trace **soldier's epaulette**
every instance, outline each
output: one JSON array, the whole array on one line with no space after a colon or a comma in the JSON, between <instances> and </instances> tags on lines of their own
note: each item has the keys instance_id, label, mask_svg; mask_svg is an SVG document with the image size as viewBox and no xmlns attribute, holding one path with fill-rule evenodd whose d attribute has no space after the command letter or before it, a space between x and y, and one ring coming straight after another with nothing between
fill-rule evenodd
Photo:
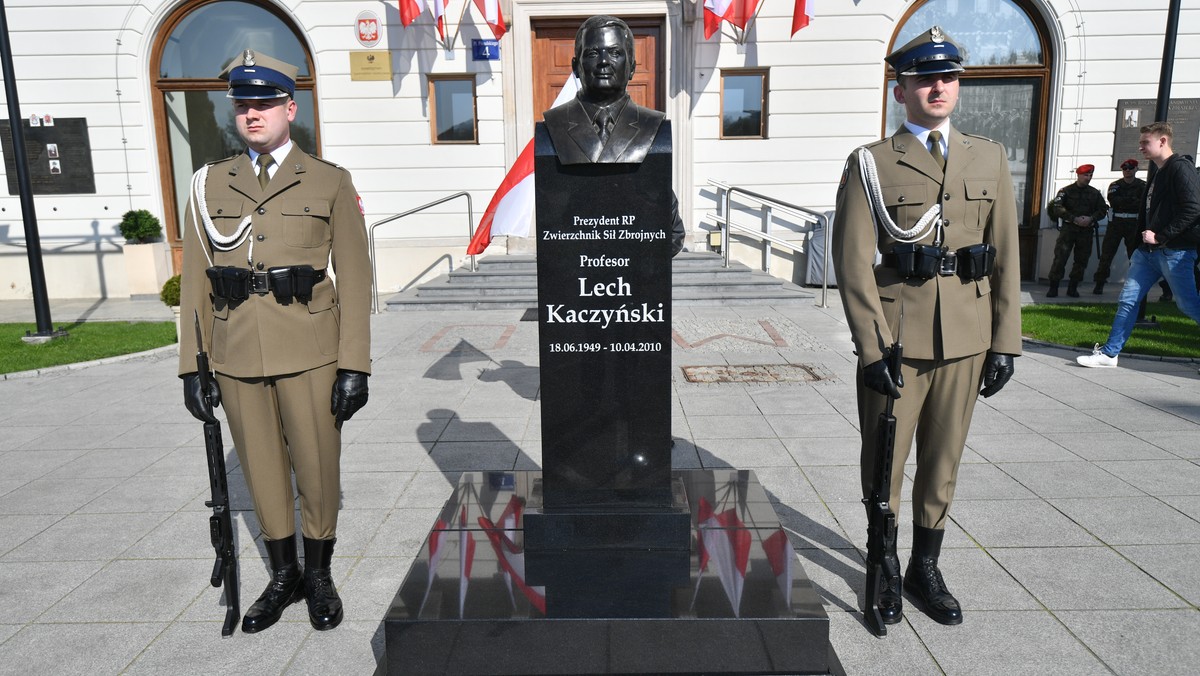
<instances>
[{"instance_id":1,"label":"soldier's epaulette","mask_svg":"<svg viewBox=\"0 0 1200 676\"><path fill-rule=\"evenodd\" d=\"M344 170L341 166L333 162L323 158L314 155L310 155L311 158L322 163L330 166L340 170Z\"/></svg>"},{"instance_id":2,"label":"soldier's epaulette","mask_svg":"<svg viewBox=\"0 0 1200 676\"><path fill-rule=\"evenodd\" d=\"M211 161L205 164L211 167L222 163L232 161L238 158L238 157L244 153L240 152L236 154L228 157L215 160Z\"/></svg>"},{"instance_id":3,"label":"soldier's epaulette","mask_svg":"<svg viewBox=\"0 0 1200 676\"><path fill-rule=\"evenodd\" d=\"M1000 143L995 140L981 135L969 133L962 132L962 135L968 137L999 145Z\"/></svg>"}]
</instances>

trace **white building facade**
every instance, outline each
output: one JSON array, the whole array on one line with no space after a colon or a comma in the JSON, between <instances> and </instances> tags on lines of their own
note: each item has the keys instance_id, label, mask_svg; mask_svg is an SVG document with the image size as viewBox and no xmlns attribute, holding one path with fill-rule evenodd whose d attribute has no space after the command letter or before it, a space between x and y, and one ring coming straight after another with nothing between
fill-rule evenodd
<instances>
[{"instance_id":1,"label":"white building facade","mask_svg":"<svg viewBox=\"0 0 1200 676\"><path fill-rule=\"evenodd\" d=\"M532 136L535 121L565 77L575 26L588 14L609 13L628 20L638 36L638 101L666 111L674 133L674 179L692 250L705 250L724 193L716 184L734 185L819 212L832 209L845 157L856 147L893 131L898 121L883 56L935 22L966 48L969 62L956 127L1006 142L1018 192L1024 277L1045 276L1045 204L1083 162L1096 165L1094 184L1102 190L1121 174L1115 166L1131 155L1120 136L1130 101L1156 98L1169 3L1096 0L810 0L811 24L791 35L795 0L761 0L745 31L728 24L706 40L702 0L500 0L507 31L498 41L499 59L473 55L472 42L495 37L473 0L448 0L443 42L428 11L405 28L396 3L346 0L135 0L119 5L95 0L11 0L5 3L23 126L42 119L84 121L95 192L54 191L55 173L37 178L34 202L50 298L127 297L144 293L116 225L125 211L145 208L163 219L166 248L177 247L189 177L201 164L240 151L218 73L228 60L247 46L301 66L297 97L301 112L293 136L302 147L351 170L369 225L459 192L469 193L476 223L506 171ZM465 199L457 198L373 229L379 290L386 295L463 264L470 228ZM32 298L23 221L9 143L4 148L9 192L0 196L0 299ZM1171 100L1200 99L1200 2L1183 2L1172 81ZM801 249L776 272L800 283L812 220L776 213L776 228ZM487 254L535 251L534 241L513 237L494 240ZM40 142L26 152L31 163L50 162ZM1149 123L1154 107L1132 114L1134 122ZM736 217L757 224L749 204ZM1177 150L1194 155L1194 136ZM759 259L752 244L737 256Z\"/></svg>"}]
</instances>

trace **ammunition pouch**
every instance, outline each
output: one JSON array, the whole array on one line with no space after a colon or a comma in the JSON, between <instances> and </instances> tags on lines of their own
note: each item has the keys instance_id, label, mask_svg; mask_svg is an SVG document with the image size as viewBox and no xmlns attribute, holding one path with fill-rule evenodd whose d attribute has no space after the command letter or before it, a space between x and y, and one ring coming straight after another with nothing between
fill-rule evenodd
<instances>
[{"instance_id":1,"label":"ammunition pouch","mask_svg":"<svg viewBox=\"0 0 1200 676\"><path fill-rule=\"evenodd\" d=\"M288 305L294 300L307 304L311 300L313 288L327 276L325 270L316 270L307 265L295 266L274 267L265 272L260 272L233 266L215 266L207 269L206 273L211 283L214 297L232 302L246 301L251 294L260 295L273 294L276 301L282 305Z\"/></svg>"},{"instance_id":2,"label":"ammunition pouch","mask_svg":"<svg viewBox=\"0 0 1200 676\"><path fill-rule=\"evenodd\" d=\"M993 271L996 252L994 245L978 244L952 251L944 248L925 245L909 244L900 244L893 247L891 252L882 256L882 264L895 270L906 279L930 279L936 276L957 276L965 280L977 280L990 275Z\"/></svg>"}]
</instances>

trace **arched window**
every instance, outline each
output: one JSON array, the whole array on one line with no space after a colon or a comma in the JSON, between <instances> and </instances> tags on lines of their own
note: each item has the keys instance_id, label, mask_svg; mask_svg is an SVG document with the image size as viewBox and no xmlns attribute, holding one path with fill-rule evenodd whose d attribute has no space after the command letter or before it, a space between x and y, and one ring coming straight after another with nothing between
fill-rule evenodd
<instances>
[{"instance_id":1,"label":"arched window","mask_svg":"<svg viewBox=\"0 0 1200 676\"><path fill-rule=\"evenodd\" d=\"M1043 173L1052 54L1044 31L1029 0L928 0L916 3L900 23L887 52L937 24L964 49L966 72L960 77L960 101L950 120L956 129L1000 141L1008 149L1021 233L1022 278L1032 279L1042 199L1041 177ZM905 119L904 107L892 98L895 74L889 67L887 71L885 134L891 134Z\"/></svg>"},{"instance_id":2,"label":"arched window","mask_svg":"<svg viewBox=\"0 0 1200 676\"><path fill-rule=\"evenodd\" d=\"M231 103L226 97L227 84L217 77L230 60L249 47L300 68L296 84L297 116L291 127L291 139L304 150L318 155L317 114L311 60L298 30L271 5L238 0L201 0L184 4L165 20L156 42L151 63L155 125L168 238L174 250L176 270L180 264L181 229L192 174L205 164L240 152L245 148L236 132Z\"/></svg>"}]
</instances>

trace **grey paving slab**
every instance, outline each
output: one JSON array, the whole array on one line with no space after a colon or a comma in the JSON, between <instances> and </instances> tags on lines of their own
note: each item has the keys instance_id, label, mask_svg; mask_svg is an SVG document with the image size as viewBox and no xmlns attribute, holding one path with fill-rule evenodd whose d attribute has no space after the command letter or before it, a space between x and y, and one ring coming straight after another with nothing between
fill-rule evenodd
<instances>
[{"instance_id":1,"label":"grey paving slab","mask_svg":"<svg viewBox=\"0 0 1200 676\"><path fill-rule=\"evenodd\" d=\"M114 560L92 576L87 585L76 588L40 616L37 621L45 623L68 622L102 623L109 622L169 622L177 618L184 609L201 594L210 589L208 578L212 567L207 561L193 560Z\"/></svg>"},{"instance_id":2,"label":"grey paving slab","mask_svg":"<svg viewBox=\"0 0 1200 676\"><path fill-rule=\"evenodd\" d=\"M795 461L778 438L697 438L696 443L700 460L705 468L726 467L751 469L756 468L795 467ZM766 470L761 474L770 474Z\"/></svg>"},{"instance_id":3,"label":"grey paving slab","mask_svg":"<svg viewBox=\"0 0 1200 676\"><path fill-rule=\"evenodd\" d=\"M121 479L113 478L104 478L96 479L76 478L74 479L36 479L0 497L0 514L63 514L72 512L119 483Z\"/></svg>"},{"instance_id":4,"label":"grey paving slab","mask_svg":"<svg viewBox=\"0 0 1200 676\"><path fill-rule=\"evenodd\" d=\"M1084 547L996 548L990 550L995 559L1024 587L1050 610L1141 610L1187 607L1188 603L1109 547Z\"/></svg>"},{"instance_id":5,"label":"grey paving slab","mask_svg":"<svg viewBox=\"0 0 1200 676\"><path fill-rule=\"evenodd\" d=\"M1096 538L1045 501L1038 499L1024 500L955 500L950 517L977 542L986 548L1007 547L1051 547L1081 545L1087 546L1100 544Z\"/></svg>"},{"instance_id":6,"label":"grey paving slab","mask_svg":"<svg viewBox=\"0 0 1200 676\"><path fill-rule=\"evenodd\" d=\"M56 561L50 566L44 561L19 561L6 559L0 562L0 601L6 609L6 622L26 623L34 620L42 613L84 582L99 570L103 563L99 561Z\"/></svg>"},{"instance_id":7,"label":"grey paving slab","mask_svg":"<svg viewBox=\"0 0 1200 676\"><path fill-rule=\"evenodd\" d=\"M1027 499L1036 497L1035 493L998 466L984 463L964 463L960 464L956 483L955 500L972 500Z\"/></svg>"},{"instance_id":8,"label":"grey paving slab","mask_svg":"<svg viewBox=\"0 0 1200 676\"><path fill-rule=\"evenodd\" d=\"M33 438L21 445L21 449L32 450L95 449L127 431L127 425L109 423L93 425L69 425L56 427L44 434ZM70 410L70 404L65 402L60 405L66 410Z\"/></svg>"},{"instance_id":9,"label":"grey paving slab","mask_svg":"<svg viewBox=\"0 0 1200 676\"><path fill-rule=\"evenodd\" d=\"M475 441L438 442L430 452L430 456L442 472L458 472L476 470L514 470L518 457L522 452L518 444L505 440Z\"/></svg>"},{"instance_id":10,"label":"grey paving slab","mask_svg":"<svg viewBox=\"0 0 1200 676\"><path fill-rule=\"evenodd\" d=\"M1195 575L1195 563L1200 555L1200 545L1192 544L1170 544L1168 545L1138 545L1116 547L1117 551L1165 586L1195 606L1200 606L1200 576Z\"/></svg>"},{"instance_id":11,"label":"grey paving slab","mask_svg":"<svg viewBox=\"0 0 1200 676\"><path fill-rule=\"evenodd\" d=\"M54 674L64 676L90 676L121 673L168 625L164 622L140 622L136 623L31 624L24 627L15 635L0 645L0 674L23 676L30 674ZM173 673L183 673L182 668L189 663L175 662ZM194 668L196 661L189 664Z\"/></svg>"},{"instance_id":12,"label":"grey paving slab","mask_svg":"<svg viewBox=\"0 0 1200 676\"><path fill-rule=\"evenodd\" d=\"M341 505L342 509L388 509L394 505L402 493L403 485L396 483L394 474L378 472L344 472L341 477L342 496Z\"/></svg>"},{"instance_id":13,"label":"grey paving slab","mask_svg":"<svg viewBox=\"0 0 1200 676\"><path fill-rule=\"evenodd\" d=\"M827 613L857 613L863 604L862 597L865 575L862 554L856 549L840 549L809 548L797 550L799 564L812 583L815 591L821 598Z\"/></svg>"},{"instance_id":14,"label":"grey paving slab","mask_svg":"<svg viewBox=\"0 0 1200 676\"><path fill-rule=\"evenodd\" d=\"M1141 430L1168 431L1186 431L1195 426L1195 422L1177 414L1146 405L1128 406L1118 408L1089 408L1083 410L1088 414L1111 425L1133 432Z\"/></svg>"},{"instance_id":15,"label":"grey paving slab","mask_svg":"<svg viewBox=\"0 0 1200 676\"><path fill-rule=\"evenodd\" d=\"M1135 435L1155 446L1183 458L1200 458L1200 424L1192 429L1180 431L1169 431L1149 430L1139 431Z\"/></svg>"},{"instance_id":16,"label":"grey paving slab","mask_svg":"<svg viewBox=\"0 0 1200 676\"><path fill-rule=\"evenodd\" d=\"M144 512L168 512L180 509L200 498L206 499L211 496L208 483L197 476L188 477L180 476L156 477L137 476L125 479L111 489L81 507L78 511L82 513Z\"/></svg>"},{"instance_id":17,"label":"grey paving slab","mask_svg":"<svg viewBox=\"0 0 1200 676\"><path fill-rule=\"evenodd\" d=\"M1196 674L1196 666L1200 661L1200 642L1195 641L1200 632L1200 612L1193 608L1176 611L1149 611L1143 612L1111 611L1089 612L1069 611L1057 613L1059 618L1075 636L1085 644L1118 674L1152 674L1164 676Z\"/></svg>"},{"instance_id":18,"label":"grey paving slab","mask_svg":"<svg viewBox=\"0 0 1200 676\"><path fill-rule=\"evenodd\" d=\"M791 415L767 415L766 419L774 430L776 436L790 438L806 438L810 439L821 438L853 439L858 441L859 435L857 429L851 422L840 415L827 413Z\"/></svg>"},{"instance_id":19,"label":"grey paving slab","mask_svg":"<svg viewBox=\"0 0 1200 676\"><path fill-rule=\"evenodd\" d=\"M880 665L886 665L887 673L906 676L925 676L941 673L939 666L910 624L905 622L889 627L887 637L878 639L870 635L862 621L861 612L830 612L830 639L848 675L867 676L880 673Z\"/></svg>"},{"instance_id":20,"label":"grey paving slab","mask_svg":"<svg viewBox=\"0 0 1200 676\"><path fill-rule=\"evenodd\" d=\"M799 465L806 467L825 465L858 466L861 450L861 440L856 431L853 436L843 437L795 437L782 439L785 447Z\"/></svg>"},{"instance_id":21,"label":"grey paving slab","mask_svg":"<svg viewBox=\"0 0 1200 676\"><path fill-rule=\"evenodd\" d=\"M1058 434L1054 433L1046 433L1046 438L1068 450L1077 457L1088 461L1121 460L1164 459L1175 457L1171 453L1125 430L1111 432Z\"/></svg>"},{"instance_id":22,"label":"grey paving slab","mask_svg":"<svg viewBox=\"0 0 1200 676\"><path fill-rule=\"evenodd\" d=\"M706 415L688 417L689 426L694 437L701 444L708 440L733 439L769 439L777 441L778 437L769 422L758 415L725 415L721 416Z\"/></svg>"},{"instance_id":23,"label":"grey paving slab","mask_svg":"<svg viewBox=\"0 0 1200 676\"><path fill-rule=\"evenodd\" d=\"M382 620L409 570L413 560L413 556L368 556L358 560L345 578L339 585L339 591L343 598L347 620L361 622L374 622L378 625ZM433 522L432 517L426 528L426 533ZM419 549L413 549L413 555L417 553ZM481 541L477 546L484 546Z\"/></svg>"},{"instance_id":24,"label":"grey paving slab","mask_svg":"<svg viewBox=\"0 0 1200 676\"><path fill-rule=\"evenodd\" d=\"M385 662L385 644L382 624L378 621L357 621L345 620L335 632L310 632L283 673L287 676L327 676L331 674L373 674L381 662Z\"/></svg>"},{"instance_id":25,"label":"grey paving slab","mask_svg":"<svg viewBox=\"0 0 1200 676\"><path fill-rule=\"evenodd\" d=\"M1034 493L1045 498L1088 497L1099 495L1112 496L1144 496L1145 492L1107 471L1102 467L1087 461L1078 460L1073 462L1029 462L996 464L997 468Z\"/></svg>"},{"instance_id":26,"label":"grey paving slab","mask_svg":"<svg viewBox=\"0 0 1200 676\"><path fill-rule=\"evenodd\" d=\"M967 446L986 461L995 463L1012 462L1058 462L1078 460L1079 456L1053 440L1037 433L1007 434L985 434L972 432L968 435Z\"/></svg>"},{"instance_id":27,"label":"grey paving slab","mask_svg":"<svg viewBox=\"0 0 1200 676\"><path fill-rule=\"evenodd\" d=\"M778 467L765 471L757 471L756 475L771 501L777 503L792 505L799 503L806 503L819 502L819 497L800 467Z\"/></svg>"},{"instance_id":28,"label":"grey paving slab","mask_svg":"<svg viewBox=\"0 0 1200 676\"><path fill-rule=\"evenodd\" d=\"M308 623L281 621L269 631L256 634L244 634L239 631L233 638L221 639L221 621L204 622L175 622L149 645L123 673L153 676L194 674L200 672L214 674L255 674L282 673L306 638L313 631Z\"/></svg>"},{"instance_id":29,"label":"grey paving slab","mask_svg":"<svg viewBox=\"0 0 1200 676\"><path fill-rule=\"evenodd\" d=\"M489 442L515 440L522 439L529 420L528 414L520 417L494 418L486 418L478 420L465 420L457 417L450 420L437 440L443 442Z\"/></svg>"},{"instance_id":30,"label":"grey paving slab","mask_svg":"<svg viewBox=\"0 0 1200 676\"><path fill-rule=\"evenodd\" d=\"M360 430L353 440L353 443L380 443L399 444L416 442L430 444L438 440L451 420L451 416L437 418L426 417L409 419L383 418L364 421L366 425L359 425ZM344 443L350 440L343 439Z\"/></svg>"},{"instance_id":31,"label":"grey paving slab","mask_svg":"<svg viewBox=\"0 0 1200 676\"><path fill-rule=\"evenodd\" d=\"M80 560L106 561L116 557L163 522L170 514L161 512L106 514L87 514L77 513L68 515L5 554L3 561L39 561L45 563Z\"/></svg>"},{"instance_id":32,"label":"grey paving slab","mask_svg":"<svg viewBox=\"0 0 1200 676\"><path fill-rule=\"evenodd\" d=\"M75 449L71 450L44 450L35 452L23 451L6 452L0 455L0 466L4 467L4 473L7 480L20 481L21 485L32 480L45 477L52 472L79 457L88 454L88 450Z\"/></svg>"},{"instance_id":33,"label":"grey paving slab","mask_svg":"<svg viewBox=\"0 0 1200 676\"><path fill-rule=\"evenodd\" d=\"M1152 497L1124 497L1094 498L1049 499L1050 503L1072 520L1109 545L1190 543L1200 543L1200 522L1183 514L1160 500Z\"/></svg>"},{"instance_id":34,"label":"grey paving slab","mask_svg":"<svg viewBox=\"0 0 1200 676\"><path fill-rule=\"evenodd\" d=\"M1200 495L1200 465L1186 460L1134 460L1129 461L1108 461L1098 463L1101 467L1151 495L1159 496L1176 495Z\"/></svg>"},{"instance_id":35,"label":"grey paving slab","mask_svg":"<svg viewBox=\"0 0 1200 676\"><path fill-rule=\"evenodd\" d=\"M386 558L412 558L418 553L441 510L441 503L435 508L393 509L387 520L381 524L374 537L363 553L363 557ZM448 494L443 496L443 503Z\"/></svg>"},{"instance_id":36,"label":"grey paving slab","mask_svg":"<svg viewBox=\"0 0 1200 676\"><path fill-rule=\"evenodd\" d=\"M54 426L46 425L22 424L5 424L5 433L0 440L0 451L6 451L23 446L32 440L54 430ZM0 395L4 390L0 388Z\"/></svg>"},{"instance_id":37,"label":"grey paving slab","mask_svg":"<svg viewBox=\"0 0 1200 676\"><path fill-rule=\"evenodd\" d=\"M1159 498L1165 503L1170 505L1177 510L1195 520L1200 521L1200 496L1190 495L1192 496L1166 496Z\"/></svg>"},{"instance_id":38,"label":"grey paving slab","mask_svg":"<svg viewBox=\"0 0 1200 676\"><path fill-rule=\"evenodd\" d=\"M25 542L41 533L63 518L63 515L0 515L0 558Z\"/></svg>"},{"instance_id":39,"label":"grey paving slab","mask_svg":"<svg viewBox=\"0 0 1200 676\"><path fill-rule=\"evenodd\" d=\"M977 611L965 616L962 625L949 627L937 624L922 615L911 615L910 621L923 644L927 647L941 671L949 676L975 676L1023 674L1098 676L1111 674L1108 668L1083 644L1047 612L1039 610L1027 611Z\"/></svg>"}]
</instances>

